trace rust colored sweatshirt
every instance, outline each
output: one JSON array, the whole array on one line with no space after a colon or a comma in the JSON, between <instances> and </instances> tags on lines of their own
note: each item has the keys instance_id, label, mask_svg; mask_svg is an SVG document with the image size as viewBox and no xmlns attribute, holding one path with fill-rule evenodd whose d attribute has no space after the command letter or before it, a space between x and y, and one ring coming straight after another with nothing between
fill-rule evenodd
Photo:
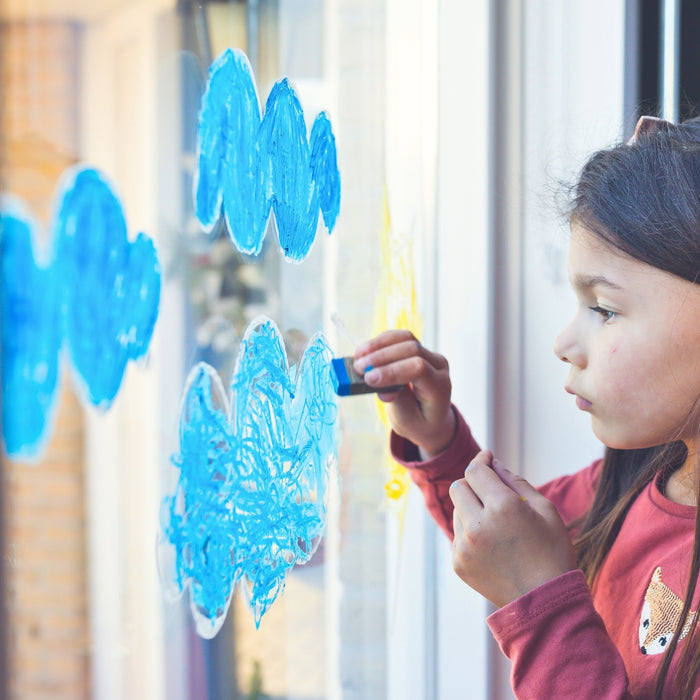
<instances>
[{"instance_id":1,"label":"rust colored sweatshirt","mask_svg":"<svg viewBox=\"0 0 700 700\"><path fill-rule=\"evenodd\" d=\"M611 700L619 698L654 698L654 676L680 615L692 550L695 508L674 503L663 496L655 480L635 500L601 569L592 593L580 569L565 573L494 612L486 620L503 653L513 662L511 680L516 697L537 700L553 698ZM465 468L480 449L457 409L458 431L451 445L434 459L422 463L416 446L393 433L390 440L393 457L408 468L412 479L421 490L430 514L452 540L452 504L448 493L451 482L463 477ZM538 489L557 506L565 523L570 523L590 508L601 464L599 460L578 473L551 481ZM676 675L677 660L685 639L680 640L669 675L670 683ZM672 687L664 697L673 697Z\"/></svg>"}]
</instances>

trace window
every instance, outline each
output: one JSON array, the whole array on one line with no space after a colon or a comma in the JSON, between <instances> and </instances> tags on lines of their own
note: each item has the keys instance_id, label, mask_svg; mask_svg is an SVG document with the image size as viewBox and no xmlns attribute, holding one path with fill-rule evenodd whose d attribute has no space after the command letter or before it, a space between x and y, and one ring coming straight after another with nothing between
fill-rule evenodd
<instances>
[{"instance_id":1,"label":"window","mask_svg":"<svg viewBox=\"0 0 700 700\"><path fill-rule=\"evenodd\" d=\"M186 596L168 601L156 564L161 502L175 488L180 412L187 375L202 360L217 370L227 392L245 326L262 313L282 330L291 363L320 326L336 355L350 355L353 346L329 320L336 311L356 339L372 335L377 317L392 326L414 301L423 341L450 358L454 397L480 440L536 484L585 463L600 451L586 426L569 422L559 363L550 353L551 341L570 313L563 267L565 234L545 206L552 174L565 180L592 150L620 136L622 120L639 104L658 105L658 41L659 4L642 3L632 23L625 0L578 3L436 3L432 0L256 0L224 2L184 0L11 2L2 4L0 170L2 189L20 198L36 221L37 246L49 253L60 181L79 164L95 167L111 183L124 214L130 243L143 231L156 245L161 267L160 310L146 356L129 364L110 408L92 407L65 345L60 357L59 383L46 441L35 462L3 458L4 584L7 595L7 684L13 697L175 700L234 698L457 700L467 692L476 700L509 698L508 674L483 625L488 605L452 575L448 542L430 521L415 490L398 509L386 501L384 487L389 467L386 430L371 397L344 399L339 404L338 460L331 482L328 530L312 561L288 574L286 591L263 617L259 630L238 591L219 633L209 641L197 635ZM288 77L300 101L308 132L315 115L326 109L335 134L342 190L340 216L330 236L321 223L309 255L299 264L284 260L272 220L259 256L237 251L222 222L207 233L196 218L193 205L199 110L211 63L228 47L240 47L249 58L262 108L277 80ZM697 11L684 1L681 26L683 111L698 100L693 74ZM387 275L392 261L408 272L388 294ZM17 405L3 378L3 406Z\"/></svg>"},{"instance_id":2,"label":"window","mask_svg":"<svg viewBox=\"0 0 700 700\"><path fill-rule=\"evenodd\" d=\"M645 0L640 3L630 3L632 15L630 21L636 53L635 61L637 66L630 79L635 86L633 99L638 106L638 114L651 114L662 115L664 66L666 61L672 61L675 65L673 71L677 77L677 113L680 121L697 115L700 102L700 80L697 69L700 54L696 38L700 27L700 9L697 4L686 0ZM673 15L678 27L669 30L669 35L675 38L675 49L666 56L664 49L665 17L669 7L675 10Z\"/></svg>"}]
</instances>

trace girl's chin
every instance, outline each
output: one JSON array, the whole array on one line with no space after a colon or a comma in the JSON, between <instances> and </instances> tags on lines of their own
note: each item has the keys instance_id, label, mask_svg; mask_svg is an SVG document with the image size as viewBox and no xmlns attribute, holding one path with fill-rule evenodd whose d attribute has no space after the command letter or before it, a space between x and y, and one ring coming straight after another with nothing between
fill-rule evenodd
<instances>
[{"instance_id":1,"label":"girl's chin","mask_svg":"<svg viewBox=\"0 0 700 700\"><path fill-rule=\"evenodd\" d=\"M672 438L662 440L654 437L633 435L623 435L596 425L595 418L592 422L593 431L597 439L601 442L608 448L622 450L644 449L666 444L672 441Z\"/></svg>"},{"instance_id":2,"label":"girl's chin","mask_svg":"<svg viewBox=\"0 0 700 700\"><path fill-rule=\"evenodd\" d=\"M650 445L643 445L633 436L620 434L619 432L611 429L609 425L603 425L594 415L591 422L592 424L592 429L597 439L601 442L608 448L623 450L637 449L641 447Z\"/></svg>"}]
</instances>

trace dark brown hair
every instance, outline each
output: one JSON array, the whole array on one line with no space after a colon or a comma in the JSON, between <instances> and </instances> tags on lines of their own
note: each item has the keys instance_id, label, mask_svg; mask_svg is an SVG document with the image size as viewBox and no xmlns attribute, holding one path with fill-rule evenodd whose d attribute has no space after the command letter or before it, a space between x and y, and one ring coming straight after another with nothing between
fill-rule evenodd
<instances>
[{"instance_id":1,"label":"dark brown hair","mask_svg":"<svg viewBox=\"0 0 700 700\"><path fill-rule=\"evenodd\" d=\"M633 140L595 153L584 166L573 194L570 219L599 236L606 244L636 259L694 283L700 282L700 118L678 125L642 118ZM580 529L574 542L579 564L586 574L590 586L594 588L597 574L619 532L625 517L634 500L651 480L681 466L687 455L687 448L680 441L654 447L634 450L606 449L594 502L584 520L574 525ZM681 633L687 621L700 574L700 512L697 508L690 570L682 613L673 637L662 658L656 681L656 698L669 697L664 688ZM690 700L700 683L700 633L697 614L692 621L679 660L679 672L676 679L676 692L679 698Z\"/></svg>"}]
</instances>

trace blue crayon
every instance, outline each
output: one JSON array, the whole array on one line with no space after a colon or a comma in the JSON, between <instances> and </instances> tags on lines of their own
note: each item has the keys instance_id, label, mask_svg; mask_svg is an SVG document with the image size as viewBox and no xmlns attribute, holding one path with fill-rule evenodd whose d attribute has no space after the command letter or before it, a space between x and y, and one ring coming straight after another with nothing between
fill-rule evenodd
<instances>
[{"instance_id":1,"label":"blue crayon","mask_svg":"<svg viewBox=\"0 0 700 700\"><path fill-rule=\"evenodd\" d=\"M331 360L332 370L332 379L335 391L338 396L348 396L372 393L388 393L400 391L404 385L397 385L386 387L372 387L365 383L363 376L359 374L354 370L353 363L353 358L348 357L342 358L335 358Z\"/></svg>"}]
</instances>

